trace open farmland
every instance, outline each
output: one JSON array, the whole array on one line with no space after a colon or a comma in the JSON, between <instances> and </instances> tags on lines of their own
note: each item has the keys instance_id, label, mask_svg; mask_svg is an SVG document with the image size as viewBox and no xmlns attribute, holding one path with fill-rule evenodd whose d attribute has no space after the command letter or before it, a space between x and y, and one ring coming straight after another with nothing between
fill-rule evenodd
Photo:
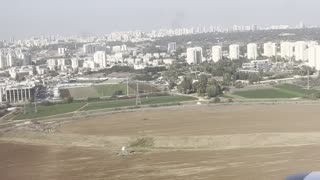
<instances>
[{"instance_id":1,"label":"open farmland","mask_svg":"<svg viewBox=\"0 0 320 180\"><path fill-rule=\"evenodd\" d=\"M182 180L189 179L246 180L250 179L269 180L283 180L287 175L302 172L310 172L320 168L318 154L320 147L320 116L319 105L253 105L234 105L230 106L195 106L110 114L105 116L73 121L63 125L53 134L47 134L22 130L17 130L3 134L0 138L0 170L1 178L10 180L31 179L37 180L70 179L84 180L89 179L135 179L144 180L155 179L159 180L174 179ZM136 153L126 157L122 157L117 155L122 146L129 146L138 142L143 136L153 142L145 146L135 149Z\"/></svg>"}]
</instances>

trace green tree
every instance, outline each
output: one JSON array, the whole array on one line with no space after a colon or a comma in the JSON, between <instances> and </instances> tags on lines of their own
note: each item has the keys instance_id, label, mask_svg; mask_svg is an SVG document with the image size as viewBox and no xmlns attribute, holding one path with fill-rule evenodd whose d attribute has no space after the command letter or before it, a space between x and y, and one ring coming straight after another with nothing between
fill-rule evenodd
<instances>
[{"instance_id":1,"label":"green tree","mask_svg":"<svg viewBox=\"0 0 320 180\"><path fill-rule=\"evenodd\" d=\"M224 73L223 80L223 85L227 86L231 85L232 81L232 75L228 73L226 73L225 75Z\"/></svg>"},{"instance_id":2,"label":"green tree","mask_svg":"<svg viewBox=\"0 0 320 180\"><path fill-rule=\"evenodd\" d=\"M190 78L185 77L182 82L178 85L178 89L181 93L188 94L191 92L193 87L192 86L192 79Z\"/></svg>"},{"instance_id":3,"label":"green tree","mask_svg":"<svg viewBox=\"0 0 320 180\"><path fill-rule=\"evenodd\" d=\"M207 94L207 95L209 98L216 97L222 94L222 90L220 85L219 84L216 80L210 80L208 83L206 90Z\"/></svg>"},{"instance_id":4,"label":"green tree","mask_svg":"<svg viewBox=\"0 0 320 180\"><path fill-rule=\"evenodd\" d=\"M169 81L168 89L169 88L171 90L176 86L178 85L173 81Z\"/></svg>"},{"instance_id":5,"label":"green tree","mask_svg":"<svg viewBox=\"0 0 320 180\"><path fill-rule=\"evenodd\" d=\"M257 73L249 73L248 77L249 83L253 83L258 82L262 79L260 75Z\"/></svg>"},{"instance_id":6,"label":"green tree","mask_svg":"<svg viewBox=\"0 0 320 180\"><path fill-rule=\"evenodd\" d=\"M67 97L65 101L68 105L69 104L73 102L74 101L73 97Z\"/></svg>"},{"instance_id":7,"label":"green tree","mask_svg":"<svg viewBox=\"0 0 320 180\"><path fill-rule=\"evenodd\" d=\"M206 92L208 81L208 79L206 75L202 74L201 74L199 78L199 80L197 86L197 93L200 95L204 95Z\"/></svg>"}]
</instances>

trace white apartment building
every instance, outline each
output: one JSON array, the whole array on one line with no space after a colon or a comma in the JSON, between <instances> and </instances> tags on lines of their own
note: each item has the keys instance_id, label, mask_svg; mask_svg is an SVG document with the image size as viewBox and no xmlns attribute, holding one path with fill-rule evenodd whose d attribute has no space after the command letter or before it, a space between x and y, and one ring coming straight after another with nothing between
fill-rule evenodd
<instances>
[{"instance_id":1,"label":"white apartment building","mask_svg":"<svg viewBox=\"0 0 320 180\"><path fill-rule=\"evenodd\" d=\"M0 69L5 69L7 67L7 63L6 59L4 55L0 53Z\"/></svg>"},{"instance_id":2,"label":"white apartment building","mask_svg":"<svg viewBox=\"0 0 320 180\"><path fill-rule=\"evenodd\" d=\"M84 68L95 69L95 65L94 61L88 60L83 62L83 66Z\"/></svg>"},{"instance_id":3,"label":"white apartment building","mask_svg":"<svg viewBox=\"0 0 320 180\"><path fill-rule=\"evenodd\" d=\"M47 61L47 65L51 67L53 67L57 66L57 62L56 59L48 59Z\"/></svg>"},{"instance_id":4,"label":"white apartment building","mask_svg":"<svg viewBox=\"0 0 320 180\"><path fill-rule=\"evenodd\" d=\"M67 53L67 48L58 48L58 54L61 55L65 55L66 51Z\"/></svg>"},{"instance_id":5,"label":"white apartment building","mask_svg":"<svg viewBox=\"0 0 320 180\"><path fill-rule=\"evenodd\" d=\"M79 68L79 59L77 58L72 58L71 61L71 65L73 69Z\"/></svg>"},{"instance_id":6,"label":"white apartment building","mask_svg":"<svg viewBox=\"0 0 320 180\"><path fill-rule=\"evenodd\" d=\"M310 67L314 67L315 69L319 71L320 69L320 45L316 45L309 47L308 52L308 64Z\"/></svg>"},{"instance_id":7,"label":"white apartment building","mask_svg":"<svg viewBox=\"0 0 320 180\"><path fill-rule=\"evenodd\" d=\"M66 59L62 58L61 59L57 59L57 66L62 67L66 66Z\"/></svg>"},{"instance_id":8,"label":"white apartment building","mask_svg":"<svg viewBox=\"0 0 320 180\"><path fill-rule=\"evenodd\" d=\"M15 66L15 59L11 53L12 52L9 52L6 57L6 63L7 67L11 67Z\"/></svg>"},{"instance_id":9,"label":"white apartment building","mask_svg":"<svg viewBox=\"0 0 320 180\"><path fill-rule=\"evenodd\" d=\"M190 64L200 64L202 62L203 58L203 53L201 52L203 52L201 47L196 47L192 48L188 48L187 51L187 63Z\"/></svg>"},{"instance_id":10,"label":"white apartment building","mask_svg":"<svg viewBox=\"0 0 320 180\"><path fill-rule=\"evenodd\" d=\"M94 55L94 63L98 64L100 68L106 68L107 66L106 52L104 51L97 51Z\"/></svg>"},{"instance_id":11,"label":"white apartment building","mask_svg":"<svg viewBox=\"0 0 320 180\"><path fill-rule=\"evenodd\" d=\"M294 56L294 50L295 44L291 42L282 42L280 46L281 46L281 57L287 59L287 60L291 60Z\"/></svg>"},{"instance_id":12,"label":"white apartment building","mask_svg":"<svg viewBox=\"0 0 320 180\"><path fill-rule=\"evenodd\" d=\"M307 47L308 47L306 42L304 41L299 41L295 43L295 59L297 60L306 61L308 58L308 54Z\"/></svg>"},{"instance_id":13,"label":"white apartment building","mask_svg":"<svg viewBox=\"0 0 320 180\"><path fill-rule=\"evenodd\" d=\"M232 60L239 59L240 57L240 46L236 44L233 44L229 46L229 58Z\"/></svg>"},{"instance_id":14,"label":"white apartment building","mask_svg":"<svg viewBox=\"0 0 320 180\"><path fill-rule=\"evenodd\" d=\"M251 43L247 45L247 58L250 59L256 59L258 57L258 53L257 44L253 43Z\"/></svg>"},{"instance_id":15,"label":"white apartment building","mask_svg":"<svg viewBox=\"0 0 320 180\"><path fill-rule=\"evenodd\" d=\"M272 57L277 55L277 48L276 43L268 42L269 43L264 43L264 56L268 57Z\"/></svg>"},{"instance_id":16,"label":"white apartment building","mask_svg":"<svg viewBox=\"0 0 320 180\"><path fill-rule=\"evenodd\" d=\"M113 46L112 49L112 51L118 53L116 52L121 52L122 50L121 46Z\"/></svg>"},{"instance_id":17,"label":"white apartment building","mask_svg":"<svg viewBox=\"0 0 320 180\"><path fill-rule=\"evenodd\" d=\"M176 51L176 43L174 42L172 42L168 44L168 53L171 53Z\"/></svg>"},{"instance_id":18,"label":"white apartment building","mask_svg":"<svg viewBox=\"0 0 320 180\"><path fill-rule=\"evenodd\" d=\"M123 52L127 51L127 46L126 45L122 45L121 48L122 53Z\"/></svg>"},{"instance_id":19,"label":"white apartment building","mask_svg":"<svg viewBox=\"0 0 320 180\"><path fill-rule=\"evenodd\" d=\"M220 46L213 46L212 49L212 60L215 62L217 62L222 59L222 47Z\"/></svg>"},{"instance_id":20,"label":"white apartment building","mask_svg":"<svg viewBox=\"0 0 320 180\"><path fill-rule=\"evenodd\" d=\"M92 54L96 52L97 50L98 48L99 50L99 45L101 44L97 43L90 43L88 44L84 44L83 47L83 53L86 54Z\"/></svg>"}]
</instances>

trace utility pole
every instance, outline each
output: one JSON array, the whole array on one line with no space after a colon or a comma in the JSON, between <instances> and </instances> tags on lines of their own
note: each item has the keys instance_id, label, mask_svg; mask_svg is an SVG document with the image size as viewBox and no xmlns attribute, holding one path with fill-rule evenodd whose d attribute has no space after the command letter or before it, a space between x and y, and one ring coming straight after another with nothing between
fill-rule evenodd
<instances>
[{"instance_id":1,"label":"utility pole","mask_svg":"<svg viewBox=\"0 0 320 180\"><path fill-rule=\"evenodd\" d=\"M24 114L26 114L26 99L24 102Z\"/></svg>"},{"instance_id":2,"label":"utility pole","mask_svg":"<svg viewBox=\"0 0 320 180\"><path fill-rule=\"evenodd\" d=\"M34 99L35 109L35 113L37 113L38 112L37 107L37 88L35 88Z\"/></svg>"},{"instance_id":3,"label":"utility pole","mask_svg":"<svg viewBox=\"0 0 320 180\"><path fill-rule=\"evenodd\" d=\"M129 96L129 78L127 76L127 96Z\"/></svg>"},{"instance_id":4,"label":"utility pole","mask_svg":"<svg viewBox=\"0 0 320 180\"><path fill-rule=\"evenodd\" d=\"M140 105L141 104L141 100L139 94L139 84L137 80L136 85L136 105Z\"/></svg>"},{"instance_id":5,"label":"utility pole","mask_svg":"<svg viewBox=\"0 0 320 180\"><path fill-rule=\"evenodd\" d=\"M307 70L308 76L308 84L307 87L308 85L307 89L310 90L310 73L309 69Z\"/></svg>"}]
</instances>

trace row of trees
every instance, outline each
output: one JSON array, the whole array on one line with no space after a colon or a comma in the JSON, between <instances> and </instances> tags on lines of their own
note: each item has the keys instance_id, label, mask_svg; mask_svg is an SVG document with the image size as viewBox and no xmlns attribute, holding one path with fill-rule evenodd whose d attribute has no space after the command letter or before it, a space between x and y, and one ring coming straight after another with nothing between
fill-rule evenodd
<instances>
[{"instance_id":1,"label":"row of trees","mask_svg":"<svg viewBox=\"0 0 320 180\"><path fill-rule=\"evenodd\" d=\"M222 89L220 85L216 80L212 79L207 79L209 78L205 75L200 75L199 79L197 80L195 80L190 77L185 77L182 82L178 85L178 90L182 93L186 94L193 93L198 93L198 95L202 96L206 95L210 98L212 97L216 97L222 94Z\"/></svg>"}]
</instances>

